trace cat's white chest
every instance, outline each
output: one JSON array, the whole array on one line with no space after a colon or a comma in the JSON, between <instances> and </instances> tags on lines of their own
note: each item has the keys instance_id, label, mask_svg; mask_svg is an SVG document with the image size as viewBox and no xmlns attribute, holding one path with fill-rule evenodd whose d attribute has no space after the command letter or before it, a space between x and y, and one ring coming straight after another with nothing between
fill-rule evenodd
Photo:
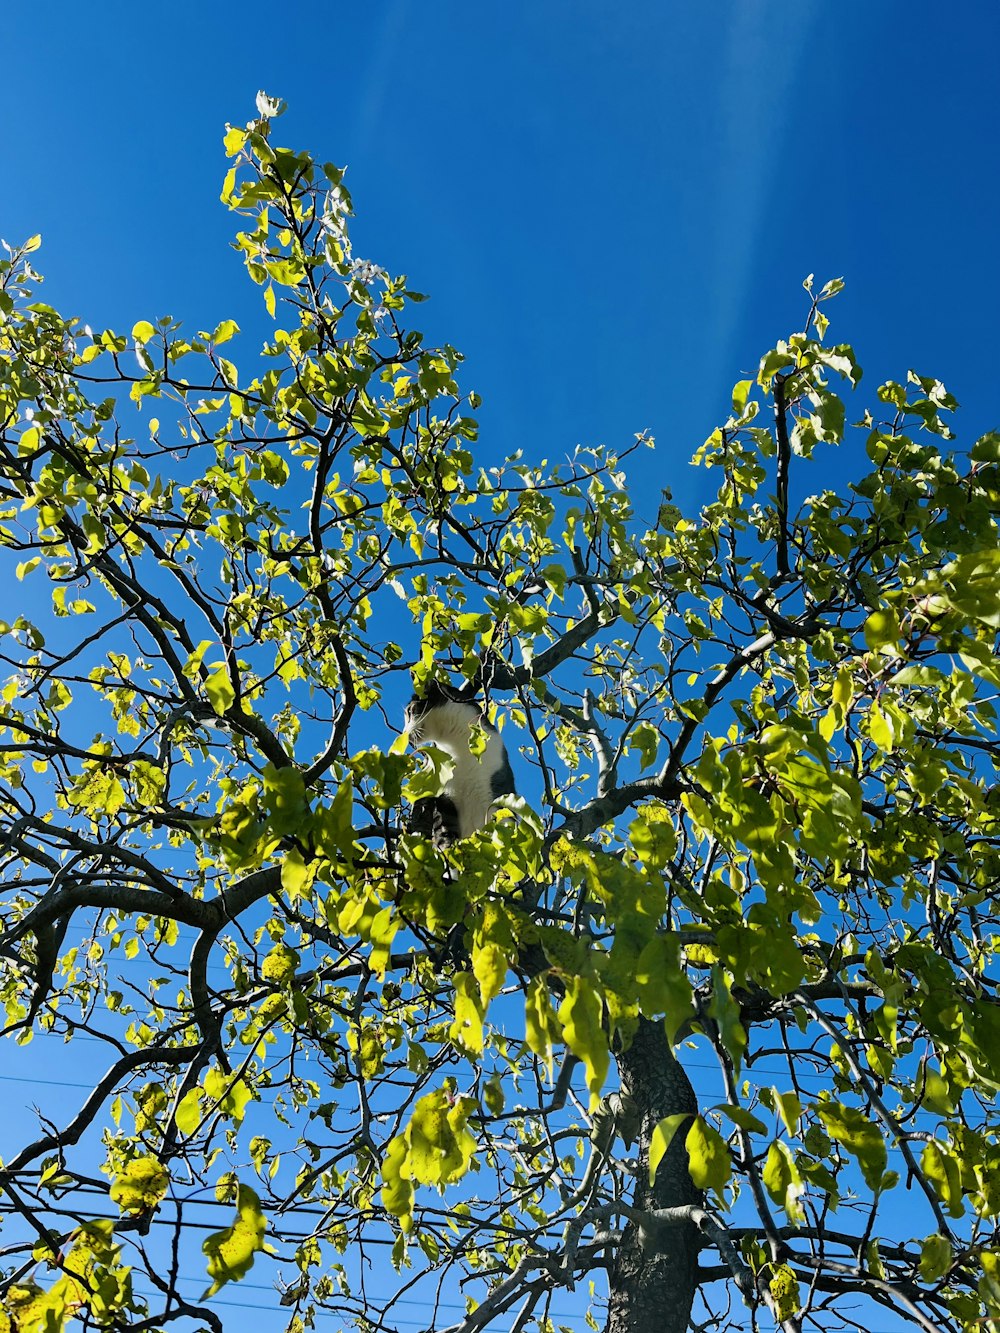
<instances>
[{"instance_id":1,"label":"cat's white chest","mask_svg":"<svg viewBox=\"0 0 1000 1333\"><path fill-rule=\"evenodd\" d=\"M491 772L484 756L481 760L467 751L463 756L452 752L454 767L453 773L443 787L443 794L453 801L458 812L461 837L466 837L487 823L492 802Z\"/></svg>"},{"instance_id":2,"label":"cat's white chest","mask_svg":"<svg viewBox=\"0 0 1000 1333\"><path fill-rule=\"evenodd\" d=\"M452 763L452 769L442 788L442 795L454 808L458 826L457 837L466 838L488 823L491 808L499 795L514 791L513 780L505 746L495 729L485 723L479 710L465 702L449 700L421 714L413 725L419 742L431 742L448 755ZM469 747L472 728L482 726L486 745L480 754L473 754Z\"/></svg>"}]
</instances>

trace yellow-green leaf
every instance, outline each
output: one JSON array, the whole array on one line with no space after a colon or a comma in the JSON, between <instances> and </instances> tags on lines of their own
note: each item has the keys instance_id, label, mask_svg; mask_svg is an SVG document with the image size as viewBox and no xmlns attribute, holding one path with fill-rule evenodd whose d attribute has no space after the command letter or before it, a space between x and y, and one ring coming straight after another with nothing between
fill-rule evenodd
<instances>
[{"instance_id":1,"label":"yellow-green leaf","mask_svg":"<svg viewBox=\"0 0 1000 1333\"><path fill-rule=\"evenodd\" d=\"M205 680L205 691L211 706L216 714L220 716L224 715L233 704L235 700L235 692L226 669L224 665L218 665Z\"/></svg>"},{"instance_id":2,"label":"yellow-green leaf","mask_svg":"<svg viewBox=\"0 0 1000 1333\"><path fill-rule=\"evenodd\" d=\"M455 989L454 1018L449 1030L449 1037L456 1046L470 1056L476 1056L482 1053L484 1039L483 1026L484 1010L480 1000L479 988L475 978L470 972L455 973L453 980Z\"/></svg>"},{"instance_id":3,"label":"yellow-green leaf","mask_svg":"<svg viewBox=\"0 0 1000 1333\"><path fill-rule=\"evenodd\" d=\"M215 1294L228 1282L242 1279L253 1265L256 1254L267 1248L264 1237L267 1225L257 1194L248 1186L240 1184L238 1188L236 1218L230 1226L209 1236L203 1243L203 1251L208 1258L207 1271L213 1282L201 1299L206 1299Z\"/></svg>"},{"instance_id":4,"label":"yellow-green leaf","mask_svg":"<svg viewBox=\"0 0 1000 1333\"><path fill-rule=\"evenodd\" d=\"M894 733L891 725L877 704L873 704L869 710L868 721L869 735L876 746L883 752L887 754L891 753L894 746Z\"/></svg>"},{"instance_id":5,"label":"yellow-green leaf","mask_svg":"<svg viewBox=\"0 0 1000 1333\"><path fill-rule=\"evenodd\" d=\"M920 1273L923 1280L927 1282L936 1282L947 1273L952 1264L953 1254L952 1246L946 1237L939 1234L935 1234L926 1238L921 1244Z\"/></svg>"},{"instance_id":6,"label":"yellow-green leaf","mask_svg":"<svg viewBox=\"0 0 1000 1333\"><path fill-rule=\"evenodd\" d=\"M198 1086L188 1090L178 1105L175 1116L175 1121L178 1131L186 1136L193 1134L201 1123L201 1090Z\"/></svg>"},{"instance_id":7,"label":"yellow-green leaf","mask_svg":"<svg viewBox=\"0 0 1000 1333\"><path fill-rule=\"evenodd\" d=\"M565 996L558 1010L558 1017L563 1029L563 1036L568 1046L584 1063L592 1108L597 1105L610 1062L607 1037L602 1024L602 1002L591 981L582 975L569 978Z\"/></svg>"},{"instance_id":8,"label":"yellow-green leaf","mask_svg":"<svg viewBox=\"0 0 1000 1333\"><path fill-rule=\"evenodd\" d=\"M475 1140L466 1127L467 1118L476 1105L474 1098L454 1096L454 1080L449 1080L446 1086L419 1099L416 1104L406 1133L412 1177L421 1183L437 1185L453 1182L466 1173L475 1150Z\"/></svg>"},{"instance_id":9,"label":"yellow-green leaf","mask_svg":"<svg viewBox=\"0 0 1000 1333\"><path fill-rule=\"evenodd\" d=\"M817 1110L829 1135L857 1159L866 1182L871 1189L876 1190L880 1188L887 1161L887 1149L881 1129L861 1111L835 1102L826 1102L818 1105Z\"/></svg>"},{"instance_id":10,"label":"yellow-green leaf","mask_svg":"<svg viewBox=\"0 0 1000 1333\"><path fill-rule=\"evenodd\" d=\"M780 1263L774 1269L768 1283L769 1290L774 1302L774 1314L779 1321L791 1320L801 1308L801 1299L798 1279L789 1265Z\"/></svg>"},{"instance_id":11,"label":"yellow-green leaf","mask_svg":"<svg viewBox=\"0 0 1000 1333\"><path fill-rule=\"evenodd\" d=\"M685 1140L689 1161L689 1170L693 1183L701 1190L713 1189L721 1191L729 1181L732 1170L732 1163L727 1144L720 1134L698 1115L690 1128Z\"/></svg>"},{"instance_id":12,"label":"yellow-green leaf","mask_svg":"<svg viewBox=\"0 0 1000 1333\"><path fill-rule=\"evenodd\" d=\"M506 977L508 964L506 952L497 944L488 940L481 943L477 940L473 945L472 956L472 969L480 988L480 996L484 1008L501 990Z\"/></svg>"},{"instance_id":13,"label":"yellow-green leaf","mask_svg":"<svg viewBox=\"0 0 1000 1333\"><path fill-rule=\"evenodd\" d=\"M264 959L261 968L262 977L273 984L283 986L291 982L300 964L300 956L296 950L283 943L278 943L270 950Z\"/></svg>"},{"instance_id":14,"label":"yellow-green leaf","mask_svg":"<svg viewBox=\"0 0 1000 1333\"><path fill-rule=\"evenodd\" d=\"M167 1168L153 1156L143 1156L132 1159L116 1177L110 1189L110 1197L124 1213L140 1213L154 1208L166 1194L170 1178Z\"/></svg>"},{"instance_id":15,"label":"yellow-green leaf","mask_svg":"<svg viewBox=\"0 0 1000 1333\"><path fill-rule=\"evenodd\" d=\"M282 890L293 905L312 886L317 868L317 862L306 862L298 848L293 847L286 853L281 870L281 878Z\"/></svg>"},{"instance_id":16,"label":"yellow-green leaf","mask_svg":"<svg viewBox=\"0 0 1000 1333\"><path fill-rule=\"evenodd\" d=\"M661 1119L655 1127L651 1138L649 1150L649 1185L653 1186L659 1164L668 1149L680 1126L690 1118L689 1113L679 1113Z\"/></svg>"},{"instance_id":17,"label":"yellow-green leaf","mask_svg":"<svg viewBox=\"0 0 1000 1333\"><path fill-rule=\"evenodd\" d=\"M247 137L247 131L238 127L228 126L226 135L224 137L224 148L227 156L232 157L239 153L245 144Z\"/></svg>"},{"instance_id":18,"label":"yellow-green leaf","mask_svg":"<svg viewBox=\"0 0 1000 1333\"><path fill-rule=\"evenodd\" d=\"M638 1002L644 1015L649 1018L663 1017L668 1040L673 1044L682 1028L695 1013L692 986L680 963L680 938L673 934L656 934L641 950L635 968L635 978Z\"/></svg>"},{"instance_id":19,"label":"yellow-green leaf","mask_svg":"<svg viewBox=\"0 0 1000 1333\"><path fill-rule=\"evenodd\" d=\"M525 1028L527 1045L532 1052L547 1063L551 1078L553 1064L553 1050L560 1034L559 1024L550 1002L548 989L542 977L533 977L529 983L525 997Z\"/></svg>"},{"instance_id":20,"label":"yellow-green leaf","mask_svg":"<svg viewBox=\"0 0 1000 1333\"><path fill-rule=\"evenodd\" d=\"M798 1129L798 1122L802 1112L801 1102L798 1096L794 1091L786 1092L779 1092L775 1086L771 1091L772 1096L788 1134L794 1136Z\"/></svg>"},{"instance_id":21,"label":"yellow-green leaf","mask_svg":"<svg viewBox=\"0 0 1000 1333\"><path fill-rule=\"evenodd\" d=\"M921 1156L921 1166L924 1173L931 1182L937 1194L945 1205L951 1217L961 1217L964 1213L961 1164L956 1156L944 1145L935 1140L930 1140L925 1146Z\"/></svg>"},{"instance_id":22,"label":"yellow-green leaf","mask_svg":"<svg viewBox=\"0 0 1000 1333\"><path fill-rule=\"evenodd\" d=\"M887 652L891 654L895 652L900 635L900 628L897 614L892 610L878 610L869 615L864 626L864 637L869 648L874 652Z\"/></svg>"},{"instance_id":23,"label":"yellow-green leaf","mask_svg":"<svg viewBox=\"0 0 1000 1333\"><path fill-rule=\"evenodd\" d=\"M415 1192L412 1182L408 1143L405 1135L398 1135L389 1144L382 1161L382 1202L388 1212L399 1219L403 1233L408 1233L412 1225L412 1212Z\"/></svg>"},{"instance_id":24,"label":"yellow-green leaf","mask_svg":"<svg viewBox=\"0 0 1000 1333\"><path fill-rule=\"evenodd\" d=\"M788 1146L779 1140L775 1140L770 1146L762 1175L763 1182L774 1201L785 1210L791 1221L797 1223L803 1220L804 1214L799 1198L805 1188L805 1183Z\"/></svg>"}]
</instances>

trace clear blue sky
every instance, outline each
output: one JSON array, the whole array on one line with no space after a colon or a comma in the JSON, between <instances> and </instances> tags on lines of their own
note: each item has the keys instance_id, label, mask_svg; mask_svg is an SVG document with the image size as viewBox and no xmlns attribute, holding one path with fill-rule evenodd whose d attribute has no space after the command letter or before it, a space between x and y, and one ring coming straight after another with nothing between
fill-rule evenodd
<instances>
[{"instance_id":1,"label":"clear blue sky","mask_svg":"<svg viewBox=\"0 0 1000 1333\"><path fill-rule=\"evenodd\" d=\"M73 6L41 1L9 7L4 17L5 87L0 116L0 236L44 235L45 300L98 326L171 313L199 326L233 316L249 330L261 307L229 245L234 224L219 202L223 124L250 119L258 87L290 102L277 139L347 165L357 210L356 251L410 277L433 300L417 312L428 336L451 341L468 355L465 383L484 394L484 444L561 454L578 442L624 442L643 427L654 431L662 451L643 466L691 501L701 477L685 461L727 407L730 385L803 316L802 277L845 275L848 290L830 310L834 335L855 342L871 383L913 367L942 377L966 408L963 435L998 425L994 358L1000 277L994 264L998 213L996 52L1000 44L1000 7L984 3L946 7L921 0L775 6L760 0L717 0L700 5L648 0L613 7L604 0L511 0L503 5L388 0L379 4L201 4Z\"/></svg>"},{"instance_id":2,"label":"clear blue sky","mask_svg":"<svg viewBox=\"0 0 1000 1333\"><path fill-rule=\"evenodd\" d=\"M560 457L578 443L626 444L637 430L651 429L661 447L641 461L649 497L667 483L691 506L701 478L685 461L728 407L730 387L777 338L802 324L804 275L845 276L848 290L830 309L834 336L854 342L872 387L910 367L942 377L961 402L960 444L1000 424L997 348L1000 115L996 93L1000 6L887 0L778 5L760 0L639 0L615 7L606 0L510 0L502 5L406 0L345 4L189 3L72 5L39 0L6 6L0 129L0 235L14 242L40 230L46 301L101 328L171 313L198 328L232 316L250 333L262 313L230 242L235 225L217 199L224 170L223 126L250 119L259 87L290 102L275 138L350 167L356 251L409 278L433 299L417 313L430 340L449 340L467 354L465 384L483 394L484 447ZM246 1317L245 1327L277 1328L274 1316ZM265 1300L244 1286L230 1300Z\"/></svg>"}]
</instances>

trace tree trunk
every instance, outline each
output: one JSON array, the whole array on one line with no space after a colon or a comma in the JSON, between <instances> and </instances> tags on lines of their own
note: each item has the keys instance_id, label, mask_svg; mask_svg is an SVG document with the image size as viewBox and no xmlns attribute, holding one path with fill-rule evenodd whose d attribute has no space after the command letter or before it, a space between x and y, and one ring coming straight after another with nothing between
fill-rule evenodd
<instances>
[{"instance_id":1,"label":"tree trunk","mask_svg":"<svg viewBox=\"0 0 1000 1333\"><path fill-rule=\"evenodd\" d=\"M617 1057L622 1089L634 1098L641 1116L637 1175L633 1203L637 1209L650 1210L702 1203L702 1196L690 1179L684 1145L687 1129L683 1124L660 1163L653 1188L648 1184L648 1153L652 1133L659 1120L668 1115L697 1112L696 1097L686 1074L673 1055L661 1024L642 1019L631 1046ZM629 1221L609 1270L610 1300L605 1333L687 1333L695 1289L699 1233L692 1222L663 1231L653 1246L644 1250L638 1226Z\"/></svg>"}]
</instances>

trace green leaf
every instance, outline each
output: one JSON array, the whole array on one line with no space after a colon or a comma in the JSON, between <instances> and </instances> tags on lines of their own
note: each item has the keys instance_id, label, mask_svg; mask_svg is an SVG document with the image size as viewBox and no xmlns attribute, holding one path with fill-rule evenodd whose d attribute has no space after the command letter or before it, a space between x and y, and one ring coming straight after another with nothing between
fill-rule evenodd
<instances>
[{"instance_id":1,"label":"green leaf","mask_svg":"<svg viewBox=\"0 0 1000 1333\"><path fill-rule=\"evenodd\" d=\"M763 1134L767 1132L767 1126L747 1108L726 1103L720 1103L711 1109L724 1115L740 1128L749 1133Z\"/></svg>"},{"instance_id":2,"label":"green leaf","mask_svg":"<svg viewBox=\"0 0 1000 1333\"><path fill-rule=\"evenodd\" d=\"M634 973L638 1003L644 1015L654 1019L662 1015L668 1040L674 1044L680 1031L696 1013L691 983L680 963L680 940L676 934L657 934L642 948L635 965Z\"/></svg>"},{"instance_id":3,"label":"green leaf","mask_svg":"<svg viewBox=\"0 0 1000 1333\"><path fill-rule=\"evenodd\" d=\"M805 1183L789 1147L778 1139L770 1144L762 1176L762 1180L772 1199L783 1208L793 1223L799 1223L804 1220L804 1211L799 1201L800 1195L805 1191Z\"/></svg>"},{"instance_id":4,"label":"green leaf","mask_svg":"<svg viewBox=\"0 0 1000 1333\"><path fill-rule=\"evenodd\" d=\"M476 979L471 973L459 972L454 975L453 982L455 992L453 1021L449 1029L449 1037L458 1048L474 1059L482 1054L484 1038L483 1024L484 1008Z\"/></svg>"},{"instance_id":5,"label":"green leaf","mask_svg":"<svg viewBox=\"0 0 1000 1333\"><path fill-rule=\"evenodd\" d=\"M864 635L868 648L874 652L887 652L891 655L896 653L900 637L900 627L898 618L894 610L877 610L869 615L864 626Z\"/></svg>"},{"instance_id":6,"label":"green leaf","mask_svg":"<svg viewBox=\"0 0 1000 1333\"><path fill-rule=\"evenodd\" d=\"M763 388L769 388L776 373L782 369L794 364L795 358L789 351L786 342L779 342L776 348L766 354L761 360L758 373L757 381Z\"/></svg>"},{"instance_id":7,"label":"green leaf","mask_svg":"<svg viewBox=\"0 0 1000 1333\"><path fill-rule=\"evenodd\" d=\"M387 1211L399 1220L403 1234L408 1233L412 1226L412 1212L415 1196L410 1161L409 1147L406 1135L399 1135L390 1141L382 1162L382 1184L381 1195L383 1204Z\"/></svg>"},{"instance_id":8,"label":"green leaf","mask_svg":"<svg viewBox=\"0 0 1000 1333\"><path fill-rule=\"evenodd\" d=\"M82 807L95 819L105 815L115 815L125 803L125 793L120 781L114 772L104 769L97 762L87 765L84 771L74 782L68 798L70 804Z\"/></svg>"},{"instance_id":9,"label":"green leaf","mask_svg":"<svg viewBox=\"0 0 1000 1333\"><path fill-rule=\"evenodd\" d=\"M201 1122L201 1102L202 1092L199 1086L188 1090L178 1105L175 1116L175 1121L178 1131L185 1136L190 1136L196 1132Z\"/></svg>"},{"instance_id":10,"label":"green leaf","mask_svg":"<svg viewBox=\"0 0 1000 1333\"><path fill-rule=\"evenodd\" d=\"M863 1112L836 1102L820 1102L816 1109L829 1135L857 1159L866 1183L873 1190L878 1192L881 1188L887 1161L887 1149L881 1128Z\"/></svg>"},{"instance_id":11,"label":"green leaf","mask_svg":"<svg viewBox=\"0 0 1000 1333\"><path fill-rule=\"evenodd\" d=\"M467 1172L476 1148L475 1140L466 1127L468 1118L476 1106L475 1098L454 1096L454 1081L449 1080L444 1087L419 1099L415 1105L406 1133L409 1149L409 1164L413 1179L426 1184L440 1185L458 1180Z\"/></svg>"},{"instance_id":12,"label":"green leaf","mask_svg":"<svg viewBox=\"0 0 1000 1333\"><path fill-rule=\"evenodd\" d=\"M286 854L282 863L281 872L282 890L292 904L308 892L314 882L318 867L315 861L306 862L298 848L293 846Z\"/></svg>"},{"instance_id":13,"label":"green leaf","mask_svg":"<svg viewBox=\"0 0 1000 1333\"><path fill-rule=\"evenodd\" d=\"M228 319L222 321L216 328L212 334L210 340L215 346L219 346L228 341L237 333L240 331L237 323L234 320Z\"/></svg>"},{"instance_id":14,"label":"green leaf","mask_svg":"<svg viewBox=\"0 0 1000 1333\"><path fill-rule=\"evenodd\" d=\"M801 1300L799 1283L792 1268L787 1264L776 1265L768 1282L768 1287L774 1302L774 1312L778 1321L792 1320L801 1308Z\"/></svg>"},{"instance_id":15,"label":"green leaf","mask_svg":"<svg viewBox=\"0 0 1000 1333\"><path fill-rule=\"evenodd\" d=\"M502 989L509 967L507 953L500 945L488 940L481 942L477 940L473 943L472 958L472 969L480 988L480 995L483 1006L487 1005Z\"/></svg>"},{"instance_id":16,"label":"green leaf","mask_svg":"<svg viewBox=\"0 0 1000 1333\"><path fill-rule=\"evenodd\" d=\"M690 1119L690 1113L679 1113L662 1118L654 1128L650 1141L649 1154L649 1185L653 1186L658 1167L681 1125Z\"/></svg>"},{"instance_id":17,"label":"green leaf","mask_svg":"<svg viewBox=\"0 0 1000 1333\"><path fill-rule=\"evenodd\" d=\"M201 641L189 655L182 669L183 675L189 679L194 679L198 674L204 657L207 651L212 645L212 640L207 639Z\"/></svg>"},{"instance_id":18,"label":"green leaf","mask_svg":"<svg viewBox=\"0 0 1000 1333\"><path fill-rule=\"evenodd\" d=\"M629 837L641 864L646 868L653 871L662 869L673 859L677 845L677 837L672 815L668 809L661 805L646 805L639 810L636 817L629 826Z\"/></svg>"},{"instance_id":19,"label":"green leaf","mask_svg":"<svg viewBox=\"0 0 1000 1333\"><path fill-rule=\"evenodd\" d=\"M261 975L267 981L275 985L284 986L291 983L301 963L301 958L297 951L284 943L278 943L268 952L261 966Z\"/></svg>"},{"instance_id":20,"label":"green leaf","mask_svg":"<svg viewBox=\"0 0 1000 1333\"><path fill-rule=\"evenodd\" d=\"M953 1252L951 1244L947 1238L939 1234L935 1234L926 1238L921 1244L920 1267L921 1278L926 1282L931 1283L939 1281L950 1269L953 1259Z\"/></svg>"},{"instance_id":21,"label":"green leaf","mask_svg":"<svg viewBox=\"0 0 1000 1333\"><path fill-rule=\"evenodd\" d=\"M971 621L978 621L995 629L1000 628L1000 549L980 550L960 556L942 571L942 576L947 582L946 596L951 605Z\"/></svg>"},{"instance_id":22,"label":"green leaf","mask_svg":"<svg viewBox=\"0 0 1000 1333\"><path fill-rule=\"evenodd\" d=\"M208 1258L207 1272L213 1281L201 1298L206 1299L214 1295L228 1282L240 1280L250 1271L257 1253L269 1248L264 1241L267 1225L257 1194L248 1186L239 1184L237 1194L237 1216L230 1226L209 1236L203 1243L203 1251Z\"/></svg>"},{"instance_id":23,"label":"green leaf","mask_svg":"<svg viewBox=\"0 0 1000 1333\"><path fill-rule=\"evenodd\" d=\"M727 972L721 966L712 969L713 997L708 1011L718 1024L720 1037L738 1073L741 1066L743 1053L747 1044L747 1035L740 1019L740 1006L732 997L732 982Z\"/></svg>"},{"instance_id":24,"label":"green leaf","mask_svg":"<svg viewBox=\"0 0 1000 1333\"><path fill-rule=\"evenodd\" d=\"M548 988L542 976L537 976L530 979L525 995L525 1035L528 1048L548 1065L550 1078L552 1074L554 1048L561 1035L559 1021L550 1001Z\"/></svg>"},{"instance_id":25,"label":"green leaf","mask_svg":"<svg viewBox=\"0 0 1000 1333\"><path fill-rule=\"evenodd\" d=\"M217 715L222 716L232 707L235 701L235 691L231 682L228 671L224 665L219 665L209 674L204 683L205 693L213 710Z\"/></svg>"},{"instance_id":26,"label":"green leaf","mask_svg":"<svg viewBox=\"0 0 1000 1333\"><path fill-rule=\"evenodd\" d=\"M483 1087L483 1101L491 1115L499 1116L503 1113L506 1102L502 1080L498 1074L493 1074L486 1082Z\"/></svg>"},{"instance_id":27,"label":"green leaf","mask_svg":"<svg viewBox=\"0 0 1000 1333\"><path fill-rule=\"evenodd\" d=\"M869 735L876 746L885 754L891 753L894 747L894 735L892 727L877 704L873 703L868 714L868 721Z\"/></svg>"},{"instance_id":28,"label":"green leaf","mask_svg":"<svg viewBox=\"0 0 1000 1333\"><path fill-rule=\"evenodd\" d=\"M558 1015L566 1045L584 1062L592 1110L598 1104L610 1061L607 1036L602 1024L602 1001L589 978L577 975L569 978L564 999L560 1005Z\"/></svg>"},{"instance_id":29,"label":"green leaf","mask_svg":"<svg viewBox=\"0 0 1000 1333\"><path fill-rule=\"evenodd\" d=\"M631 749L640 752L640 771L648 768L655 762L659 741L659 735L655 727L643 721L634 728L629 738L629 745Z\"/></svg>"},{"instance_id":30,"label":"green leaf","mask_svg":"<svg viewBox=\"0 0 1000 1333\"><path fill-rule=\"evenodd\" d=\"M5 1302L7 1311L0 1311L0 1320L6 1321L6 1327L0 1322L2 1333L13 1330L17 1333L52 1333L63 1333L66 1305L60 1294L54 1291L44 1291L32 1280L22 1283L13 1284L8 1290Z\"/></svg>"},{"instance_id":31,"label":"green leaf","mask_svg":"<svg viewBox=\"0 0 1000 1333\"><path fill-rule=\"evenodd\" d=\"M155 1158L150 1156L141 1156L132 1159L115 1178L110 1189L110 1197L125 1213L142 1213L153 1209L165 1196L169 1185L170 1177L167 1168Z\"/></svg>"},{"instance_id":32,"label":"green leaf","mask_svg":"<svg viewBox=\"0 0 1000 1333\"><path fill-rule=\"evenodd\" d=\"M227 126L227 132L224 137L224 148L227 156L232 157L241 151L248 137L246 130L237 127Z\"/></svg>"},{"instance_id":33,"label":"green leaf","mask_svg":"<svg viewBox=\"0 0 1000 1333\"><path fill-rule=\"evenodd\" d=\"M961 1164L953 1152L936 1140L930 1140L924 1147L921 1157L921 1167L924 1173L931 1182L938 1196L945 1205L950 1216L957 1218L964 1215L964 1210Z\"/></svg>"},{"instance_id":34,"label":"green leaf","mask_svg":"<svg viewBox=\"0 0 1000 1333\"><path fill-rule=\"evenodd\" d=\"M204 1085L205 1096L212 1106L231 1118L236 1125L240 1124L244 1118L246 1107L252 1099L252 1093L244 1080L217 1068L212 1068L205 1074Z\"/></svg>"},{"instance_id":35,"label":"green leaf","mask_svg":"<svg viewBox=\"0 0 1000 1333\"><path fill-rule=\"evenodd\" d=\"M815 411L812 415L812 422L817 438L829 442L836 443L840 441L843 435L846 414L844 402L834 393L824 392L813 396Z\"/></svg>"},{"instance_id":36,"label":"green leaf","mask_svg":"<svg viewBox=\"0 0 1000 1333\"><path fill-rule=\"evenodd\" d=\"M263 770L263 796L269 815L268 824L273 832L280 835L299 833L305 825L308 815L304 777L298 769L291 766L277 768L269 763Z\"/></svg>"},{"instance_id":37,"label":"green leaf","mask_svg":"<svg viewBox=\"0 0 1000 1333\"><path fill-rule=\"evenodd\" d=\"M746 405L749 393L753 383L753 380L741 380L734 386L732 396L732 403L734 414L738 417L743 415Z\"/></svg>"},{"instance_id":38,"label":"green leaf","mask_svg":"<svg viewBox=\"0 0 1000 1333\"><path fill-rule=\"evenodd\" d=\"M788 1134L794 1137L798 1132L798 1123L802 1113L801 1101L795 1091L779 1092L777 1088L771 1088L771 1094Z\"/></svg>"},{"instance_id":39,"label":"green leaf","mask_svg":"<svg viewBox=\"0 0 1000 1333\"><path fill-rule=\"evenodd\" d=\"M220 194L220 198L222 202L232 207L239 206L235 200L236 188L237 168L234 166L228 170L225 176L223 186Z\"/></svg>"},{"instance_id":40,"label":"green leaf","mask_svg":"<svg viewBox=\"0 0 1000 1333\"><path fill-rule=\"evenodd\" d=\"M685 1145L688 1155L690 1176L696 1187L703 1190L714 1189L721 1192L728 1182L732 1173L732 1162L726 1142L719 1133L700 1116L696 1116L686 1136Z\"/></svg>"}]
</instances>

